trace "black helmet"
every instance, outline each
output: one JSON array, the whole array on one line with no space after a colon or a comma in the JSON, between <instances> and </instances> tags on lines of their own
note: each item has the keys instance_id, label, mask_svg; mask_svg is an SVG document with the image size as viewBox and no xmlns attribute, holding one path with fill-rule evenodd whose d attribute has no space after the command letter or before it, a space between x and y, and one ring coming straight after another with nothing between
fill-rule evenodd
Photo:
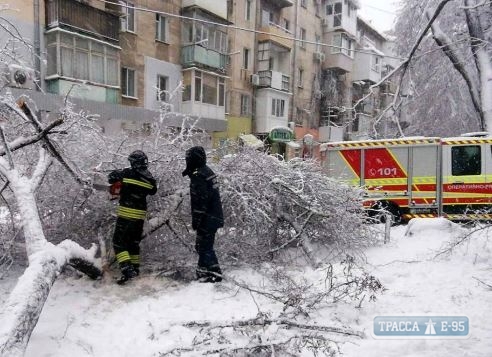
<instances>
[{"instance_id":1,"label":"black helmet","mask_svg":"<svg viewBox=\"0 0 492 357\"><path fill-rule=\"evenodd\" d=\"M147 156L143 151L139 150L135 150L129 155L128 159L130 162L132 168L136 169L143 168L141 169L146 169L148 165L148 160Z\"/></svg>"}]
</instances>

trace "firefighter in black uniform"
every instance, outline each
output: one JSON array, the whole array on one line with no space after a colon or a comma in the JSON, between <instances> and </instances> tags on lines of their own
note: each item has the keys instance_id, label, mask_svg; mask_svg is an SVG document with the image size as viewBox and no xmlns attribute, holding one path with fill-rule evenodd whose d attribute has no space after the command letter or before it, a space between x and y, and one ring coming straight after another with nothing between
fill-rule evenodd
<instances>
[{"instance_id":1,"label":"firefighter in black uniform","mask_svg":"<svg viewBox=\"0 0 492 357\"><path fill-rule=\"evenodd\" d=\"M196 232L196 241L195 248L199 256L198 264L196 272L198 279L203 282L218 282L222 280L221 275L222 274L214 248L215 234L218 228L223 227L223 214L216 174L206 165L206 154L204 148L200 146L196 146L186 150L186 168L182 174L190 177L190 188L192 223L192 227Z\"/></svg>"},{"instance_id":2,"label":"firefighter in black uniform","mask_svg":"<svg viewBox=\"0 0 492 357\"><path fill-rule=\"evenodd\" d=\"M143 227L147 208L146 196L155 194L157 190L156 182L152 175L148 170L148 159L145 153L139 149L131 153L128 158L130 162L131 168L126 168L122 170L115 170L108 175L108 182L112 185L113 189L119 186L119 205L117 209L117 219L113 237L113 245L117 261L123 275L117 280L118 284L123 284L130 279L134 278L139 274L140 256L140 242L142 238Z\"/></svg>"}]
</instances>

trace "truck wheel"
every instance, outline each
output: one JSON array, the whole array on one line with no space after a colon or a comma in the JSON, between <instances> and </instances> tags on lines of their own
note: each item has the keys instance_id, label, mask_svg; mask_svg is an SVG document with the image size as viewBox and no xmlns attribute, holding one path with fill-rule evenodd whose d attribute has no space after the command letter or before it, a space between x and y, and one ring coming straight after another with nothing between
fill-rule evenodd
<instances>
[{"instance_id":1,"label":"truck wheel","mask_svg":"<svg viewBox=\"0 0 492 357\"><path fill-rule=\"evenodd\" d=\"M392 221L392 225L398 225L402 223L401 213L397 205L386 201L377 201L371 208L371 217L374 219L375 223L386 223L386 220L388 216L388 213Z\"/></svg>"}]
</instances>

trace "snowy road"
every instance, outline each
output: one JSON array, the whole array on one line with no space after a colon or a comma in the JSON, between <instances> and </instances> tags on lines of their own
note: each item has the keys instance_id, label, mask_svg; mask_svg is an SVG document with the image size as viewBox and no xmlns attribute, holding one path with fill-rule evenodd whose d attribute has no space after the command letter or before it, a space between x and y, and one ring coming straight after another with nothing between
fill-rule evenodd
<instances>
[{"instance_id":1,"label":"snowy road","mask_svg":"<svg viewBox=\"0 0 492 357\"><path fill-rule=\"evenodd\" d=\"M371 248L366 253L366 269L380 279L387 289L374 303L365 301L361 309L354 308L355 303L348 302L321 309L313 318L320 324L341 326L365 332L365 338L338 339L344 356L385 357L459 356L488 357L492 355L492 291L477 280L492 281L491 257L492 251L487 231L478 232L451 255L434 259L437 250L463 231L457 226L441 220L419 222L411 228L411 234L405 236L406 226L393 228L390 244ZM145 277L125 287L62 276L55 284L31 339L26 357L57 356L159 356L179 348L183 356L202 356L204 349L194 350L191 346L206 339L194 329L182 325L192 321L224 322L250 319L257 315L259 305L262 312L279 313L281 306L261 296L253 296L248 292L236 289L227 283L218 284L180 283L161 278ZM467 316L470 322L470 335L467 340L379 340L372 337L373 317L382 316L429 316L444 315ZM235 278L259 283L261 278L250 271L234 271ZM268 326L263 332L264 339L277 339L280 333L275 326ZM306 268L298 274L314 281L320 278L320 272ZM210 341L209 350L221 347ZM8 284L0 280L0 289L6 289ZM246 343L238 337L236 344Z\"/></svg>"}]
</instances>

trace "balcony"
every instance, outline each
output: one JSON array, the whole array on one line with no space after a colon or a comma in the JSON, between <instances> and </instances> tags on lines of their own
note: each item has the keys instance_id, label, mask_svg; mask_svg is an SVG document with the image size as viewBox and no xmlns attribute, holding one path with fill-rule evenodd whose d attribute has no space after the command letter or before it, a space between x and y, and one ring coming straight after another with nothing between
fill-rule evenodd
<instances>
[{"instance_id":1,"label":"balcony","mask_svg":"<svg viewBox=\"0 0 492 357\"><path fill-rule=\"evenodd\" d=\"M322 19L323 32L344 31L354 36L357 34L356 27L357 22L355 16L350 17L340 13L341 14L336 14L328 16Z\"/></svg>"},{"instance_id":2,"label":"balcony","mask_svg":"<svg viewBox=\"0 0 492 357\"><path fill-rule=\"evenodd\" d=\"M227 20L227 0L212 0L214 1L206 0L182 0L182 8L191 7L198 7L210 13Z\"/></svg>"},{"instance_id":3,"label":"balcony","mask_svg":"<svg viewBox=\"0 0 492 357\"><path fill-rule=\"evenodd\" d=\"M224 70L227 64L227 55L223 54L211 49L198 45L188 45L182 47L181 58L182 65L185 67L191 67L196 65L209 67L213 69Z\"/></svg>"},{"instance_id":4,"label":"balcony","mask_svg":"<svg viewBox=\"0 0 492 357\"><path fill-rule=\"evenodd\" d=\"M80 32L81 30L90 34L100 36L113 41L119 41L119 17L110 13L76 1L70 0L51 0L47 2L46 13L46 25L48 29L58 27L65 27L72 28Z\"/></svg>"},{"instance_id":5,"label":"balcony","mask_svg":"<svg viewBox=\"0 0 492 357\"><path fill-rule=\"evenodd\" d=\"M342 53L337 53L335 54L331 54L327 55L325 63L325 68L333 69L335 70L343 73L352 72L353 64L353 59L350 57Z\"/></svg>"},{"instance_id":6,"label":"balcony","mask_svg":"<svg viewBox=\"0 0 492 357\"><path fill-rule=\"evenodd\" d=\"M352 81L362 81L372 83L378 82L381 78L380 67L381 62L377 63L375 61L375 55L368 53L356 53L355 56L354 70L353 72Z\"/></svg>"},{"instance_id":7,"label":"balcony","mask_svg":"<svg viewBox=\"0 0 492 357\"><path fill-rule=\"evenodd\" d=\"M290 77L280 72L273 71L270 70L260 71L257 73L259 77L259 87L268 87L279 90L289 92L290 88Z\"/></svg>"},{"instance_id":8,"label":"balcony","mask_svg":"<svg viewBox=\"0 0 492 357\"><path fill-rule=\"evenodd\" d=\"M263 0L264 3L268 3L273 5L279 9L285 8L286 7L290 7L294 5L294 1L292 0Z\"/></svg>"},{"instance_id":9,"label":"balcony","mask_svg":"<svg viewBox=\"0 0 492 357\"><path fill-rule=\"evenodd\" d=\"M281 46L290 50L293 46L294 42L292 39L284 38L287 37L293 38L293 34L289 31L274 23L270 23L267 25L265 25L260 28L259 31L264 33L258 33L258 41L261 42L270 41Z\"/></svg>"}]
</instances>

